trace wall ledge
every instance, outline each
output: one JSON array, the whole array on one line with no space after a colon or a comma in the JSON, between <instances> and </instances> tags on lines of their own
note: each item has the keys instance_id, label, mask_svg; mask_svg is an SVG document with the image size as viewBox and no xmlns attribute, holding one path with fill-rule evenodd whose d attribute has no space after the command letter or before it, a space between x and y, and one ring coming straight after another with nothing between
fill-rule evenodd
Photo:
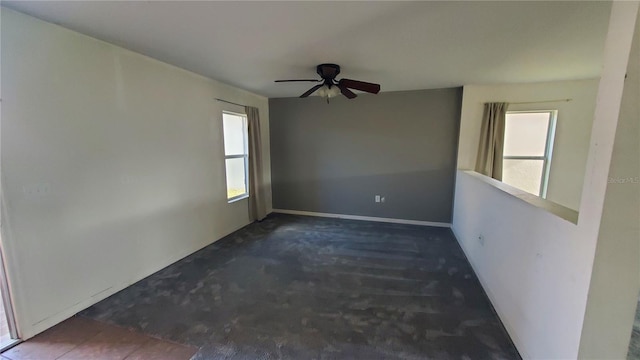
<instances>
[{"instance_id":1,"label":"wall ledge","mask_svg":"<svg viewBox=\"0 0 640 360\"><path fill-rule=\"evenodd\" d=\"M577 224L579 212L548 200L539 197L492 178L471 170L458 170L476 179L494 187L529 204L546 211L574 224Z\"/></svg>"}]
</instances>

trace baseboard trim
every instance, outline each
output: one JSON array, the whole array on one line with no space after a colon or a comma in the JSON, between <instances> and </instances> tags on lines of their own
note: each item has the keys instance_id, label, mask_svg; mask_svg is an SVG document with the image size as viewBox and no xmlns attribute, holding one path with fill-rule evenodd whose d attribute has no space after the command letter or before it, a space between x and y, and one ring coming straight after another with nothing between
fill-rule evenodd
<instances>
[{"instance_id":1,"label":"baseboard trim","mask_svg":"<svg viewBox=\"0 0 640 360\"><path fill-rule=\"evenodd\" d=\"M296 215L312 216L319 217L336 218L352 220L370 221L377 222L391 223L415 225L450 228L452 224L448 223L423 221L391 218L374 217L354 215L342 214L324 213L282 209L272 209L272 213L278 213Z\"/></svg>"}]
</instances>

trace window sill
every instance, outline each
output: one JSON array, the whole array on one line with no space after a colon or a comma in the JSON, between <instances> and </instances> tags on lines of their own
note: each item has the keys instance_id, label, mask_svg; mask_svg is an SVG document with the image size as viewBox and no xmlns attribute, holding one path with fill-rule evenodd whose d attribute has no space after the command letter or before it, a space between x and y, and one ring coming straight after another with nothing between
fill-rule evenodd
<instances>
[{"instance_id":1,"label":"window sill","mask_svg":"<svg viewBox=\"0 0 640 360\"><path fill-rule=\"evenodd\" d=\"M475 178L500 190L517 198L534 206L544 210L574 224L577 224L579 212L545 199L539 197L519 189L487 176L481 174L471 170L461 170L465 173Z\"/></svg>"},{"instance_id":2,"label":"window sill","mask_svg":"<svg viewBox=\"0 0 640 360\"><path fill-rule=\"evenodd\" d=\"M242 195L234 198L228 199L228 204L234 203L245 199L249 198L249 196L247 193L246 195Z\"/></svg>"}]
</instances>

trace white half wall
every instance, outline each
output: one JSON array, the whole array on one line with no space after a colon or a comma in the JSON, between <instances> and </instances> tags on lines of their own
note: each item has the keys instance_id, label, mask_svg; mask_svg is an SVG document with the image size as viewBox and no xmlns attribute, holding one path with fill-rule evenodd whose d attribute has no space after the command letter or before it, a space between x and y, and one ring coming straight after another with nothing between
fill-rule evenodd
<instances>
[{"instance_id":1,"label":"white half wall","mask_svg":"<svg viewBox=\"0 0 640 360\"><path fill-rule=\"evenodd\" d=\"M523 358L540 359L575 358L580 335L580 327L584 313L584 299L580 299L588 286L591 264L589 253L589 244L580 242L576 225L540 208L534 206L464 171L459 170L457 176L453 226L454 233L502 321ZM484 238L484 246L478 239L480 235Z\"/></svg>"},{"instance_id":2,"label":"white half wall","mask_svg":"<svg viewBox=\"0 0 640 360\"><path fill-rule=\"evenodd\" d=\"M248 224L247 200L228 204L226 199L225 170L221 111L238 109L213 100L218 98L258 107L260 111L267 197L270 209L269 111L267 99L63 28L7 9L2 9L1 21L2 119L1 149L2 167L3 242L20 334L28 338L156 271Z\"/></svg>"},{"instance_id":3,"label":"white half wall","mask_svg":"<svg viewBox=\"0 0 640 360\"><path fill-rule=\"evenodd\" d=\"M625 75L638 7L638 2L614 2L605 46L603 74L599 83L596 105L577 224L572 223L512 195L465 171L458 171L452 228L497 312L524 359L576 359L578 354L601 219ZM484 246L478 240L479 234L484 237Z\"/></svg>"},{"instance_id":4,"label":"white half wall","mask_svg":"<svg viewBox=\"0 0 640 360\"><path fill-rule=\"evenodd\" d=\"M476 161L484 103L489 102L532 102L559 99L573 99L568 102L559 102L509 105L508 111L558 110L558 115L547 195L547 199L574 210L578 210L580 201L593 121L599 79L519 84L485 85L470 85L464 86L461 116L458 169L474 169Z\"/></svg>"}]
</instances>

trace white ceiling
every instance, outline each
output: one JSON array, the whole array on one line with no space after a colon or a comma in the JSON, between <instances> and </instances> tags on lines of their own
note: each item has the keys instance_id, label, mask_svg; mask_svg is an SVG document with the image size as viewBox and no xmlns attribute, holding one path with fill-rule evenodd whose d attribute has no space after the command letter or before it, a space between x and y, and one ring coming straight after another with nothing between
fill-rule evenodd
<instances>
[{"instance_id":1,"label":"white ceiling","mask_svg":"<svg viewBox=\"0 0 640 360\"><path fill-rule=\"evenodd\" d=\"M270 97L298 96L313 84L306 83L275 84L276 79L315 78L315 64L332 61L342 66L342 77L380 83L383 91L408 90L460 86L466 84L504 83L593 78L599 76L602 65L602 55L611 2L540 2L451 2L216 2L152 1L118 2L113 1L37 2L3 1L3 5L212 78Z\"/></svg>"}]
</instances>

